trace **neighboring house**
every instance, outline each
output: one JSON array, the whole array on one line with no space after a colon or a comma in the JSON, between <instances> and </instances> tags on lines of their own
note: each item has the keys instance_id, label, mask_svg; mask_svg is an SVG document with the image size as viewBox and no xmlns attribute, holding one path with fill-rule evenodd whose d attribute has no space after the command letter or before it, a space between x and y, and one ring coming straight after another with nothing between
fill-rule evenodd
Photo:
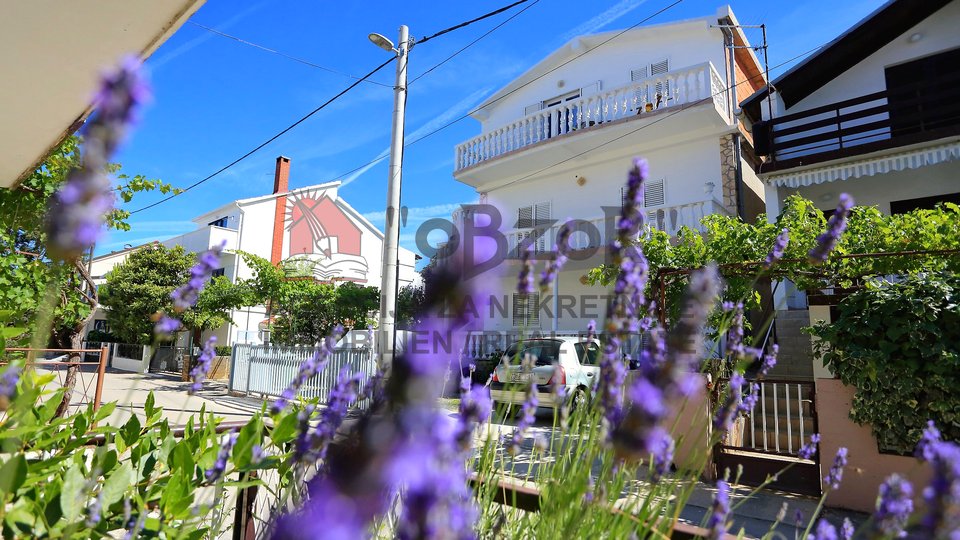
<instances>
[{"instance_id":1,"label":"neighboring house","mask_svg":"<svg viewBox=\"0 0 960 540\"><path fill-rule=\"evenodd\" d=\"M221 258L221 266L213 275L224 275L233 282L253 277L252 271L235 252L239 249L265 258L277 265L293 265L297 271L312 276L319 281L336 283L348 281L367 286L380 287L383 233L338 195L339 181L288 190L290 159L282 156L277 159L273 194L237 200L194 218L197 230L161 241L167 248L179 245L189 252L202 252L225 241L225 251ZM220 345L238 343L262 343L267 337L267 315L265 306L252 306L233 311L233 323L208 334L216 335ZM420 283L420 277L415 268L415 255L407 249L400 249L399 287ZM99 275L126 259L130 249L94 258L92 265Z\"/></svg>"},{"instance_id":2,"label":"neighboring house","mask_svg":"<svg viewBox=\"0 0 960 540\"><path fill-rule=\"evenodd\" d=\"M840 193L850 193L859 205L876 205L882 212L896 214L919 208L931 208L940 201L960 202L960 62L960 2L941 0L891 0L771 83L772 94L766 86L742 102L743 118L751 125L756 153L764 158L757 172L765 184L767 214L771 220L779 215L785 197L797 193L828 212L835 208ZM808 338L799 334L799 327L809 325L806 296L787 282L777 291L777 334L791 333L786 343L781 339L781 364L795 366L790 375L813 376ZM820 306L810 312L810 319L825 319Z\"/></svg>"},{"instance_id":3,"label":"neighboring house","mask_svg":"<svg viewBox=\"0 0 960 540\"><path fill-rule=\"evenodd\" d=\"M516 256L518 242L543 228L545 234L532 243L536 251L552 251L559 226L569 218L583 220L570 242L573 248L602 248L587 260L571 260L559 277L551 299L516 294L516 261L506 264L498 305L484 330L583 331L590 319L603 319L603 290L585 285L585 271L603 261L603 248L609 241L633 156L644 156L651 164L645 202L650 224L673 235L683 226L701 230L700 218L710 214L739 215L749 220L764 210L762 186L754 173L749 136L740 132L734 112L738 96L747 96L764 85L762 68L729 7L723 7L713 16L574 38L487 99L472 115L481 123L480 135L455 147L455 179L477 190L479 202L495 205L501 213L509 253Z\"/></svg>"},{"instance_id":4,"label":"neighboring house","mask_svg":"<svg viewBox=\"0 0 960 540\"><path fill-rule=\"evenodd\" d=\"M772 99L766 86L741 104L746 118L752 123L757 153L765 158L758 172L767 186L767 214L775 218L785 197L797 193L815 202L823 211L834 208L840 192L850 193L859 205L875 205L884 213L902 213L918 208L931 208L939 201L960 202L960 31L960 2L941 0L894 0L887 3L814 54L772 82Z\"/></svg>"}]
</instances>

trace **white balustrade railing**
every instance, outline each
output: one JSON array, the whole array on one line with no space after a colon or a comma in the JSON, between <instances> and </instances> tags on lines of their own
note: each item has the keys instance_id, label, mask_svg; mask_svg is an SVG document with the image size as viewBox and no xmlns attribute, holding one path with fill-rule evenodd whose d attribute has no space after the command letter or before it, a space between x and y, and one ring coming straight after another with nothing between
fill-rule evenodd
<instances>
[{"instance_id":1,"label":"white balustrade railing","mask_svg":"<svg viewBox=\"0 0 960 540\"><path fill-rule=\"evenodd\" d=\"M723 96L724 86L721 78L712 64L708 62L654 76L593 95L570 100L526 116L508 125L487 132L456 147L455 166L459 170L523 147L597 125L639 115L659 109L681 106L712 97L721 111L726 109Z\"/></svg>"}]
</instances>

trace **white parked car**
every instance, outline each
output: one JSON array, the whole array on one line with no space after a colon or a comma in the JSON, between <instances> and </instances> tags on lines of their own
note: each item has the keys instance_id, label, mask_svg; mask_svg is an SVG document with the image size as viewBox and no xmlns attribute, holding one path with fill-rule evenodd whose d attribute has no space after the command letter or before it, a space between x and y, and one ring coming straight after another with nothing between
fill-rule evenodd
<instances>
[{"instance_id":1,"label":"white parked car","mask_svg":"<svg viewBox=\"0 0 960 540\"><path fill-rule=\"evenodd\" d=\"M491 399L496 403L519 405L525 401L527 388L531 381L536 381L539 407L556 407L556 402L553 390L553 384L565 385L567 395L574 408L586 402L594 387L599 376L600 343L595 339L588 342L580 336L527 339L509 346L495 370L491 382ZM523 366L522 359L528 355L536 359L533 365Z\"/></svg>"}]
</instances>

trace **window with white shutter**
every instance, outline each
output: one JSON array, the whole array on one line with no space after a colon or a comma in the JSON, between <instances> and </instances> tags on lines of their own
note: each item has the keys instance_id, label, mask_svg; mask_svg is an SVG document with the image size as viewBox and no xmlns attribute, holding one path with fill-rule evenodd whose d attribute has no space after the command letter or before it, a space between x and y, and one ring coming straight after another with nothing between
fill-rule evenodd
<instances>
[{"instance_id":1,"label":"window with white shutter","mask_svg":"<svg viewBox=\"0 0 960 540\"><path fill-rule=\"evenodd\" d=\"M665 197L664 178L657 180L647 180L644 184L644 207L650 207L659 206L665 204ZM627 188L621 186L621 207L626 203Z\"/></svg>"},{"instance_id":2,"label":"window with white shutter","mask_svg":"<svg viewBox=\"0 0 960 540\"><path fill-rule=\"evenodd\" d=\"M543 109L543 102L538 102L538 103L526 106L524 109L524 116L530 115Z\"/></svg>"},{"instance_id":3,"label":"window with white shutter","mask_svg":"<svg viewBox=\"0 0 960 540\"><path fill-rule=\"evenodd\" d=\"M661 106L666 104L667 100L671 95L671 90L669 81L659 81L652 87L638 89L635 93L638 108L646 102L652 103L656 106ZM668 73L670 69L669 64L669 59L666 58L631 70L631 82L637 82L652 77ZM656 96L660 96L659 101Z\"/></svg>"},{"instance_id":4,"label":"window with white shutter","mask_svg":"<svg viewBox=\"0 0 960 540\"><path fill-rule=\"evenodd\" d=\"M539 293L533 293L531 294L513 294L512 298L513 302L512 311L512 323L515 328L538 328L540 325L538 308L540 297Z\"/></svg>"},{"instance_id":5,"label":"window with white shutter","mask_svg":"<svg viewBox=\"0 0 960 540\"><path fill-rule=\"evenodd\" d=\"M528 232L518 232L517 255L521 254L520 249L527 244L522 241L535 235L538 237L533 241L533 251L536 253L544 253L546 249L546 233L545 228L548 227L551 219L552 207L551 202L543 202L519 208L518 213L517 228L522 229L534 229Z\"/></svg>"}]
</instances>

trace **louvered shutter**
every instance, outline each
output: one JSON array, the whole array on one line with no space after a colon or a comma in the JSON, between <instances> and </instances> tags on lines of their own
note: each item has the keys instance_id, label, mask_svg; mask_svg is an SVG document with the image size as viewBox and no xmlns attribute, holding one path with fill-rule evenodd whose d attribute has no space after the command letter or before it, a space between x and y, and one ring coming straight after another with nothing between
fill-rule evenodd
<instances>
[{"instance_id":1,"label":"louvered shutter","mask_svg":"<svg viewBox=\"0 0 960 540\"><path fill-rule=\"evenodd\" d=\"M518 215L517 228L529 228L533 226L534 210L534 206L528 206L522 207L518 209Z\"/></svg>"},{"instance_id":2,"label":"louvered shutter","mask_svg":"<svg viewBox=\"0 0 960 540\"><path fill-rule=\"evenodd\" d=\"M535 204L535 224L542 233L539 236L536 241L535 250L536 253L544 253L546 250L546 228L551 218L551 212L552 208L550 202L544 202Z\"/></svg>"},{"instance_id":3,"label":"louvered shutter","mask_svg":"<svg viewBox=\"0 0 960 540\"><path fill-rule=\"evenodd\" d=\"M543 102L538 102L538 103L526 106L524 109L524 116L530 115L543 109Z\"/></svg>"},{"instance_id":4,"label":"louvered shutter","mask_svg":"<svg viewBox=\"0 0 960 540\"><path fill-rule=\"evenodd\" d=\"M576 97L585 97L599 93L601 91L602 87L601 81L597 81L589 85L585 86L580 89L580 96Z\"/></svg>"},{"instance_id":5,"label":"louvered shutter","mask_svg":"<svg viewBox=\"0 0 960 540\"><path fill-rule=\"evenodd\" d=\"M652 63L650 66L650 72L651 76L661 75L669 72L669 62L667 58L658 62ZM659 82L656 85L655 92L663 97L661 105L666 105L667 98L671 97L671 91L669 81Z\"/></svg>"},{"instance_id":6,"label":"louvered shutter","mask_svg":"<svg viewBox=\"0 0 960 540\"><path fill-rule=\"evenodd\" d=\"M638 68L631 71L631 82L636 82L644 80L648 77L648 66L643 66L645 67ZM635 101L634 108L641 109L644 105L646 101L646 94L645 89L638 88L635 92L634 99Z\"/></svg>"},{"instance_id":7,"label":"louvered shutter","mask_svg":"<svg viewBox=\"0 0 960 540\"><path fill-rule=\"evenodd\" d=\"M644 187L644 206L647 207L659 206L665 204L665 200L664 179L653 181L646 181Z\"/></svg>"}]
</instances>

